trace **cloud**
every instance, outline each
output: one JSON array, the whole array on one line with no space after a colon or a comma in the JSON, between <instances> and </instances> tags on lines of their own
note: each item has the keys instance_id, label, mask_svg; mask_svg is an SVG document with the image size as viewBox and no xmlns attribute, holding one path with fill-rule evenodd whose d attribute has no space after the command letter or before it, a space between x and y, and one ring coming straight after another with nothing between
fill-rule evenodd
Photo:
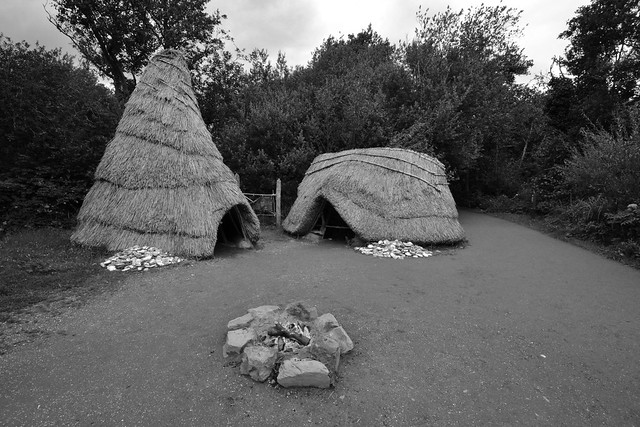
<instances>
[{"instance_id":1,"label":"cloud","mask_svg":"<svg viewBox=\"0 0 640 427\"><path fill-rule=\"evenodd\" d=\"M500 4L524 10L520 24L525 25L524 36L518 43L525 49L525 55L534 60L533 74L548 71L553 56L561 55L568 41L558 39L559 33L566 29L567 20L573 17L578 7L589 4L590 0L502 0L431 0L379 0L374 2L370 0L216 0L209 4L209 11L216 8L229 17L223 23L223 28L229 30L237 46L250 53L254 48L265 48L274 61L279 50L285 53L289 65L306 65L311 58L313 52L330 35L337 37L358 33L370 24L376 32L394 44L412 38L417 23L416 14L420 5L428 9L431 14L444 11L449 4L453 10L467 9L482 4L493 6ZM71 42L47 21L43 5L46 0L0 0L0 30L14 41L25 40L33 44L37 41L49 48L61 47L65 51L79 56L71 46Z\"/></svg>"},{"instance_id":2,"label":"cloud","mask_svg":"<svg viewBox=\"0 0 640 427\"><path fill-rule=\"evenodd\" d=\"M279 50L286 54L289 65L306 65L311 58L313 51L317 48L330 36L338 37L350 34L356 34L371 24L373 29L392 43L412 37L416 22L416 13L421 0L400 0L373 3L369 0L224 0L215 3L215 7L228 16L222 27L229 30L237 45L249 52L255 48L265 48L273 58ZM439 0L436 5L445 4L445 0Z\"/></svg>"},{"instance_id":3,"label":"cloud","mask_svg":"<svg viewBox=\"0 0 640 427\"><path fill-rule=\"evenodd\" d=\"M0 0L0 28L5 36L10 38L13 42L26 41L32 44L38 43L45 46L50 49L57 48L62 48L64 52L71 53L79 57L79 55L71 45L71 41L57 30L47 19L47 15L44 9L42 0ZM49 6L46 8L51 11L53 8Z\"/></svg>"},{"instance_id":4,"label":"cloud","mask_svg":"<svg viewBox=\"0 0 640 427\"><path fill-rule=\"evenodd\" d=\"M223 0L215 3L215 7L228 17L223 23L223 28L228 29L238 47L250 52L255 48L266 49L272 57L276 56L278 51L285 53L290 64L307 63L303 58L310 58L312 48L320 45L322 39L318 40L317 35L321 30L321 25L316 18L318 11L318 2L306 0L274 0L266 1L244 0Z\"/></svg>"}]
</instances>

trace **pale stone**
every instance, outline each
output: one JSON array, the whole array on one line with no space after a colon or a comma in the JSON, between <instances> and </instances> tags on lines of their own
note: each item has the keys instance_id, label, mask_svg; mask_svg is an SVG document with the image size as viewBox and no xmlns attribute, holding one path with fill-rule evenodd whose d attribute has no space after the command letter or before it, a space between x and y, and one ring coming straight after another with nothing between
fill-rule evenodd
<instances>
[{"instance_id":1,"label":"pale stone","mask_svg":"<svg viewBox=\"0 0 640 427\"><path fill-rule=\"evenodd\" d=\"M249 346L244 349L242 361L240 368L240 373L244 375L249 375L254 381L262 382L269 378L274 368L278 352L276 347L254 346Z\"/></svg>"},{"instance_id":2,"label":"pale stone","mask_svg":"<svg viewBox=\"0 0 640 427\"><path fill-rule=\"evenodd\" d=\"M236 244L237 248L242 249L252 249L253 247L253 245L250 240L249 240L245 238L241 238Z\"/></svg>"},{"instance_id":3,"label":"pale stone","mask_svg":"<svg viewBox=\"0 0 640 427\"><path fill-rule=\"evenodd\" d=\"M317 349L321 350L326 353L330 354L334 354L340 347L340 343L336 340L328 336L324 335L314 340L310 344L314 350Z\"/></svg>"},{"instance_id":4,"label":"pale stone","mask_svg":"<svg viewBox=\"0 0 640 427\"><path fill-rule=\"evenodd\" d=\"M344 329L340 326L332 329L326 334L331 338L338 342L340 346L342 355L350 351L354 348L354 344Z\"/></svg>"},{"instance_id":5,"label":"pale stone","mask_svg":"<svg viewBox=\"0 0 640 427\"><path fill-rule=\"evenodd\" d=\"M229 321L227 326L228 330L234 330L238 329L247 328L253 319L253 315L250 313L248 313L243 316L234 319L230 321Z\"/></svg>"},{"instance_id":6,"label":"pale stone","mask_svg":"<svg viewBox=\"0 0 640 427\"><path fill-rule=\"evenodd\" d=\"M327 332L334 328L339 327L339 324L335 317L330 313L326 313L316 318L315 325L318 331L323 332Z\"/></svg>"},{"instance_id":7,"label":"pale stone","mask_svg":"<svg viewBox=\"0 0 640 427\"><path fill-rule=\"evenodd\" d=\"M280 367L277 379L278 384L284 387L307 387L328 388L331 382L329 375L329 371L325 365L316 360L309 360L289 359L282 362Z\"/></svg>"},{"instance_id":8,"label":"pale stone","mask_svg":"<svg viewBox=\"0 0 640 427\"><path fill-rule=\"evenodd\" d=\"M320 235L313 233L308 233L302 237L302 239L311 243L318 243L322 241L323 239L324 238Z\"/></svg>"},{"instance_id":9,"label":"pale stone","mask_svg":"<svg viewBox=\"0 0 640 427\"><path fill-rule=\"evenodd\" d=\"M228 331L227 335L227 339L225 344L223 348L223 353L224 357L239 355L247 344L257 339L257 335L254 329L239 329L237 330Z\"/></svg>"},{"instance_id":10,"label":"pale stone","mask_svg":"<svg viewBox=\"0 0 640 427\"><path fill-rule=\"evenodd\" d=\"M255 319L265 318L273 315L280 310L280 306L268 305L258 307L249 309L248 311Z\"/></svg>"},{"instance_id":11,"label":"pale stone","mask_svg":"<svg viewBox=\"0 0 640 427\"><path fill-rule=\"evenodd\" d=\"M302 321L314 321L318 316L317 309L314 305L313 307L308 305L303 302L299 301L299 302L292 303L286 306L285 310L289 315L293 316Z\"/></svg>"},{"instance_id":12,"label":"pale stone","mask_svg":"<svg viewBox=\"0 0 640 427\"><path fill-rule=\"evenodd\" d=\"M326 335L322 335L316 339L312 340L309 346L309 350L312 355L327 366L332 367L334 372L338 372L340 363L341 349L340 343L334 339Z\"/></svg>"}]
</instances>

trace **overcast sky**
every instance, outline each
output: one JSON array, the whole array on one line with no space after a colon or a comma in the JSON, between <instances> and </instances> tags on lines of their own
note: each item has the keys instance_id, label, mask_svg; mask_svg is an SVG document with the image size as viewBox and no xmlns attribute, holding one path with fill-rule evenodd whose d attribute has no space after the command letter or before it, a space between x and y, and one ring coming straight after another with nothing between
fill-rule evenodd
<instances>
[{"instance_id":1,"label":"overcast sky","mask_svg":"<svg viewBox=\"0 0 640 427\"><path fill-rule=\"evenodd\" d=\"M473 6L499 4L500 0L432 0L428 1L412 0L213 0L209 6L228 16L223 25L235 40L237 46L249 52L255 48L264 48L269 52L274 62L278 51L285 53L289 65L306 65L311 58L312 52L330 35L336 37L359 32L371 23L373 30L394 44L412 38L416 24L416 13L420 5L432 13L444 11L449 4L454 10L466 9ZM527 57L533 60L532 75L548 71L553 57L561 55L567 44L565 40L559 40L558 36L566 27L567 21L573 17L578 7L589 4L590 0L503 0L502 4L523 11L521 23L525 27L523 37L519 42ZM26 40L31 43L39 42L49 48L60 47L76 55L68 39L57 31L47 20L44 5L47 0L0 0L0 32L14 41Z\"/></svg>"}]
</instances>

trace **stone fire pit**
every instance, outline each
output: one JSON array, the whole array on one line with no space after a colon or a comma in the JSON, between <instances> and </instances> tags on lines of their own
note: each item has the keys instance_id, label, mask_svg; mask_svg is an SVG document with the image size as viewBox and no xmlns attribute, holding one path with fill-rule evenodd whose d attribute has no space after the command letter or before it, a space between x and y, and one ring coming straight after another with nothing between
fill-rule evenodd
<instances>
[{"instance_id":1,"label":"stone fire pit","mask_svg":"<svg viewBox=\"0 0 640 427\"><path fill-rule=\"evenodd\" d=\"M269 305L249 309L247 314L229 321L226 342L223 348L224 357L240 364L240 373L260 382L269 380L270 384L285 387L310 387L327 388L334 383L339 368L341 356L353 349L353 342L332 314L328 313L318 316L317 309L297 301L284 307Z\"/></svg>"}]
</instances>

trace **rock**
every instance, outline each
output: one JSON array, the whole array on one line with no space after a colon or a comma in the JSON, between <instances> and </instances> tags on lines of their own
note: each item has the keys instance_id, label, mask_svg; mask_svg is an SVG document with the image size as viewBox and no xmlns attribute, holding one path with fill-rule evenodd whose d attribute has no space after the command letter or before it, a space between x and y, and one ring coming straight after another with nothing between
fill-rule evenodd
<instances>
[{"instance_id":1,"label":"rock","mask_svg":"<svg viewBox=\"0 0 640 427\"><path fill-rule=\"evenodd\" d=\"M239 364L241 374L249 376L256 381L274 380L273 375L278 374L277 381L284 387L330 387L336 380L342 356L354 348L353 342L331 312L318 317L316 308L302 302L294 302L284 307L273 305L267 305L249 309L247 314L229 321L228 326L227 339L223 349L224 358L230 357L230 364ZM301 345L299 341L281 336L270 336L269 331L274 328L278 325L289 333L310 339L308 345Z\"/></svg>"},{"instance_id":2,"label":"rock","mask_svg":"<svg viewBox=\"0 0 640 427\"><path fill-rule=\"evenodd\" d=\"M239 329L237 330L228 331L226 343L223 347L223 353L224 357L235 356L240 354L245 346L252 341L257 340L257 335L254 329Z\"/></svg>"},{"instance_id":3,"label":"rock","mask_svg":"<svg viewBox=\"0 0 640 427\"><path fill-rule=\"evenodd\" d=\"M355 250L363 254L370 255L377 257L381 257L397 259L404 259L407 257L417 258L431 256L431 252L426 250L422 247L411 242L403 242L399 240L390 241L386 240L381 240L376 243L354 247Z\"/></svg>"},{"instance_id":4,"label":"rock","mask_svg":"<svg viewBox=\"0 0 640 427\"><path fill-rule=\"evenodd\" d=\"M280 310L280 306L268 305L261 306L247 310L254 318L258 319L270 317Z\"/></svg>"},{"instance_id":5,"label":"rock","mask_svg":"<svg viewBox=\"0 0 640 427\"><path fill-rule=\"evenodd\" d=\"M317 340L313 340L311 344L310 344L313 351L321 351L328 354L334 354L337 350L341 348L340 343L336 340L330 337L326 336L320 336Z\"/></svg>"},{"instance_id":6,"label":"rock","mask_svg":"<svg viewBox=\"0 0 640 427\"><path fill-rule=\"evenodd\" d=\"M287 314L293 316L302 321L311 321L317 318L318 316L317 308L309 306L303 302L295 302L286 306L285 310Z\"/></svg>"},{"instance_id":7,"label":"rock","mask_svg":"<svg viewBox=\"0 0 640 427\"><path fill-rule=\"evenodd\" d=\"M133 246L118 253L99 265L107 268L111 271L118 271L141 270L146 271L150 268L182 262L181 258L170 256L166 253L162 253L158 248Z\"/></svg>"},{"instance_id":8,"label":"rock","mask_svg":"<svg viewBox=\"0 0 640 427\"><path fill-rule=\"evenodd\" d=\"M250 240L249 240L245 238L241 238L236 244L237 248L242 249L253 249L253 245Z\"/></svg>"},{"instance_id":9,"label":"rock","mask_svg":"<svg viewBox=\"0 0 640 427\"><path fill-rule=\"evenodd\" d=\"M280 367L277 379L278 384L284 387L307 387L328 388L331 383L329 375L329 371L325 365L316 360L302 359L304 360L294 359L288 359L283 361Z\"/></svg>"},{"instance_id":10,"label":"rock","mask_svg":"<svg viewBox=\"0 0 640 427\"><path fill-rule=\"evenodd\" d=\"M315 326L320 333L331 331L330 330L339 326L339 324L335 317L330 313L325 313L317 318L315 322Z\"/></svg>"},{"instance_id":11,"label":"rock","mask_svg":"<svg viewBox=\"0 0 640 427\"><path fill-rule=\"evenodd\" d=\"M244 350L240 369L240 373L244 375L249 375L254 381L263 382L268 379L272 372L277 358L278 351L276 347L254 346L247 346Z\"/></svg>"},{"instance_id":12,"label":"rock","mask_svg":"<svg viewBox=\"0 0 640 427\"><path fill-rule=\"evenodd\" d=\"M333 372L338 372L340 362L341 348L340 343L333 338L323 335L312 341L309 346L309 351L312 356L327 366L332 368Z\"/></svg>"},{"instance_id":13,"label":"rock","mask_svg":"<svg viewBox=\"0 0 640 427\"><path fill-rule=\"evenodd\" d=\"M354 344L344 329L340 325L339 327L334 328L327 332L328 337L332 338L339 343L341 349L341 353L344 354L350 351L354 348Z\"/></svg>"},{"instance_id":14,"label":"rock","mask_svg":"<svg viewBox=\"0 0 640 427\"><path fill-rule=\"evenodd\" d=\"M348 245L352 247L359 247L364 246L368 243L359 236L355 236L351 239L347 238L346 240Z\"/></svg>"},{"instance_id":15,"label":"rock","mask_svg":"<svg viewBox=\"0 0 640 427\"><path fill-rule=\"evenodd\" d=\"M303 238L302 239L311 243L315 243L316 244L322 241L323 239L323 237L319 235L312 233L308 233L307 235L303 236Z\"/></svg>"},{"instance_id":16,"label":"rock","mask_svg":"<svg viewBox=\"0 0 640 427\"><path fill-rule=\"evenodd\" d=\"M248 313L243 316L234 319L228 322L227 329L230 330L234 330L238 329L247 328L253 319L254 319L252 313Z\"/></svg>"}]
</instances>

